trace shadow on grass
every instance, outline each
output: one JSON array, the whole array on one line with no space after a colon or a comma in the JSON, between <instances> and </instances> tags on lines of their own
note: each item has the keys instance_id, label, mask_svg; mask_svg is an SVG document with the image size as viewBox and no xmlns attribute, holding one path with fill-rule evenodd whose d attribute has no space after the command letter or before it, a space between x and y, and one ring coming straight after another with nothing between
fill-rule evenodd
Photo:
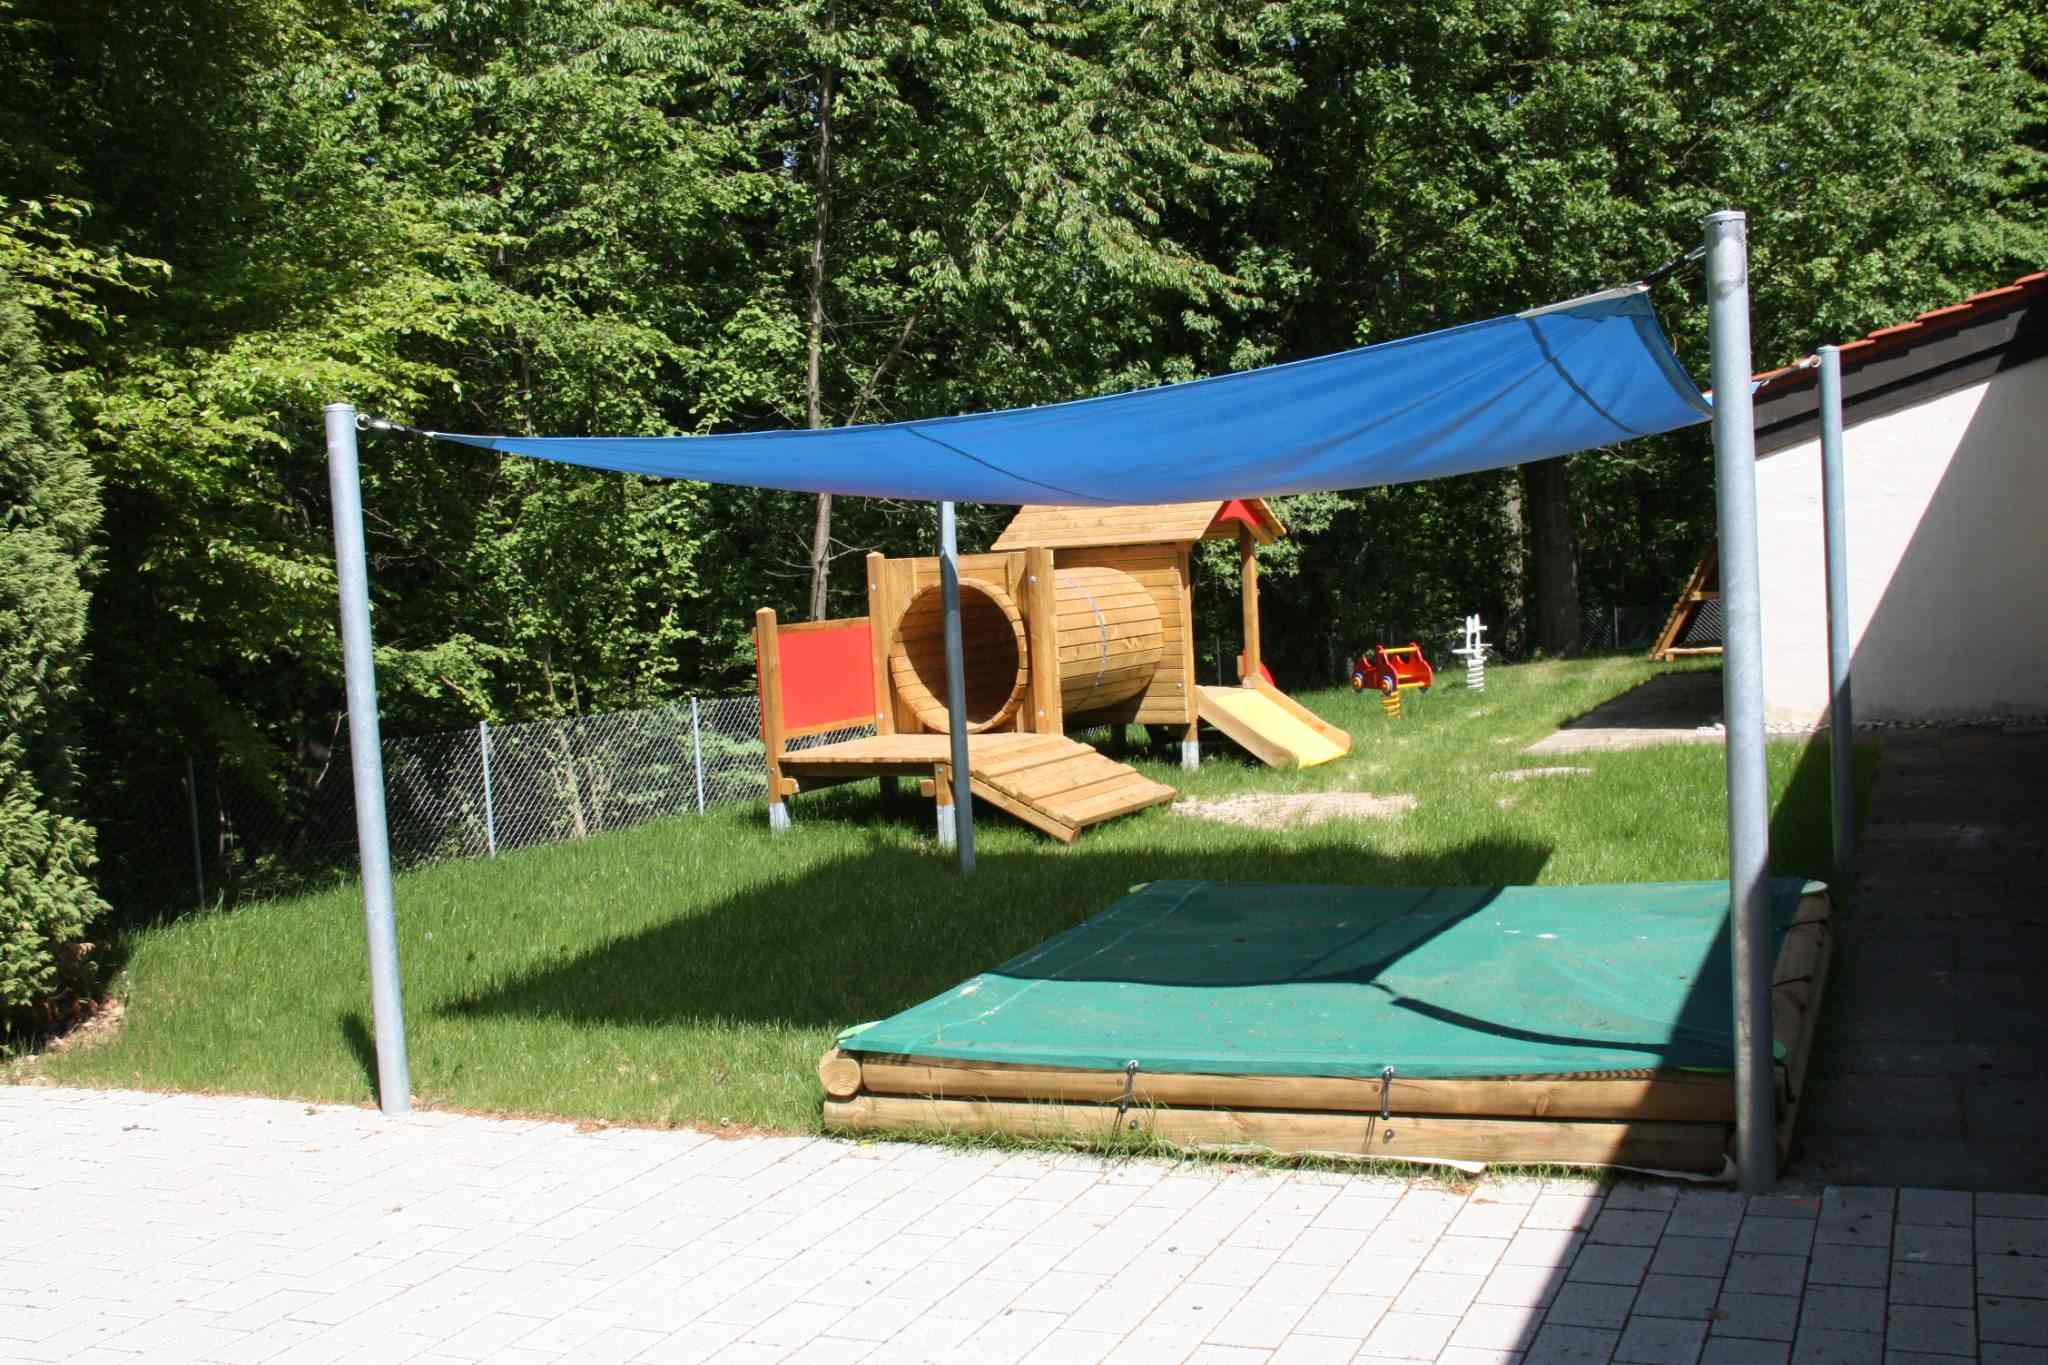
<instances>
[{"instance_id":1,"label":"shadow on grass","mask_svg":"<svg viewBox=\"0 0 2048 1365\"><path fill-rule=\"evenodd\" d=\"M362 1071L373 1102L382 1103L375 1043L371 1029L361 1013L350 1011L338 1016L337 1023L343 1042Z\"/></svg>"},{"instance_id":2,"label":"shadow on grass","mask_svg":"<svg viewBox=\"0 0 2048 1365\"><path fill-rule=\"evenodd\" d=\"M1100 912L1140 883L1164 879L1402 886L1506 885L1533 882L1548 859L1547 847L1511 838L1477 840L1441 853L1395 856L1337 843L1303 846L1278 843L1206 850L1117 847L1105 840L1064 850L983 851L975 877L962 880L951 860L924 850L872 846L693 910L687 889L652 892L676 900L674 919L528 972L444 1007L450 1016L518 1016L635 1027L726 1021L804 1029L833 1028L886 1016L1009 959Z\"/></svg>"},{"instance_id":3,"label":"shadow on grass","mask_svg":"<svg viewBox=\"0 0 2048 1365\"><path fill-rule=\"evenodd\" d=\"M1769 828L1771 868L1774 874L1807 876L1828 881L1833 906L1840 911L1852 891L1834 863L1831 797L1832 744L1826 731L1816 733L1801 751L1792 776L1772 812ZM1858 815L1854 827L1859 835L1868 813L1878 767L1878 745L1862 741L1854 745L1852 783Z\"/></svg>"}]
</instances>

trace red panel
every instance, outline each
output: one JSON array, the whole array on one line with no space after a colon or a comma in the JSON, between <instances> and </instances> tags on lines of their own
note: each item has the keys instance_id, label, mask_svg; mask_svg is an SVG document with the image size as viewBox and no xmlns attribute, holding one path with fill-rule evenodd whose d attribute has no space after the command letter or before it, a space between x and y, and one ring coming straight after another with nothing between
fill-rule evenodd
<instances>
[{"instance_id":1,"label":"red panel","mask_svg":"<svg viewBox=\"0 0 2048 1365\"><path fill-rule=\"evenodd\" d=\"M843 721L849 725L874 722L875 712L871 635L868 623L864 619L824 629L777 632L782 671L783 724L791 730Z\"/></svg>"}]
</instances>

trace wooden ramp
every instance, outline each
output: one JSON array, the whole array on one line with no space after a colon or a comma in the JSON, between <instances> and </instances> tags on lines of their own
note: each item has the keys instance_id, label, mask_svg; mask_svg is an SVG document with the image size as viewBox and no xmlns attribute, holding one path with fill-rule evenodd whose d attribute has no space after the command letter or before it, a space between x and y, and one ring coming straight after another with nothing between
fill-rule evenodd
<instances>
[{"instance_id":1,"label":"wooden ramp","mask_svg":"<svg viewBox=\"0 0 2048 1365\"><path fill-rule=\"evenodd\" d=\"M1178 792L1068 737L1030 734L988 733L969 736L970 781L974 796L1069 844L1087 827L1174 799ZM913 776L932 782L934 796L945 792L950 781L950 743L944 734L873 736L788 752L782 760L783 771L803 784L820 786L871 776Z\"/></svg>"},{"instance_id":2,"label":"wooden ramp","mask_svg":"<svg viewBox=\"0 0 2048 1365\"><path fill-rule=\"evenodd\" d=\"M1351 735L1327 723L1299 703L1257 677L1238 687L1200 685L1196 689L1199 717L1265 763L1276 768L1303 768L1334 760L1350 752Z\"/></svg>"}]
</instances>

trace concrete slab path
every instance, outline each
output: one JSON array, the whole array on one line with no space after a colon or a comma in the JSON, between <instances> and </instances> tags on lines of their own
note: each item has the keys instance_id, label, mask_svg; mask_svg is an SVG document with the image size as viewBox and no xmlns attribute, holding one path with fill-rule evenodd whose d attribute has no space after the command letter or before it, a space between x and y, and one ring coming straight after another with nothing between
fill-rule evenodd
<instances>
[{"instance_id":1,"label":"concrete slab path","mask_svg":"<svg viewBox=\"0 0 2048 1365\"><path fill-rule=\"evenodd\" d=\"M1664 673L1606 702L1521 751L1526 755L1541 756L1634 749L1672 743L1725 744L1725 733L1718 725L1722 711L1722 679L1718 669Z\"/></svg>"},{"instance_id":2,"label":"concrete slab path","mask_svg":"<svg viewBox=\"0 0 2048 1365\"><path fill-rule=\"evenodd\" d=\"M2036 1365L2048 1360L2048 1197L1830 1186L1749 1199L1725 1190L1645 1183L1485 1181L1459 1188L1349 1173L1289 1172L791 1137L735 1138L424 1113L393 1121L370 1111L251 1099L0 1087L0 1358L8 1361L1149 1362L1232 1365L1439 1360L1447 1365L1789 1362Z\"/></svg>"}]
</instances>

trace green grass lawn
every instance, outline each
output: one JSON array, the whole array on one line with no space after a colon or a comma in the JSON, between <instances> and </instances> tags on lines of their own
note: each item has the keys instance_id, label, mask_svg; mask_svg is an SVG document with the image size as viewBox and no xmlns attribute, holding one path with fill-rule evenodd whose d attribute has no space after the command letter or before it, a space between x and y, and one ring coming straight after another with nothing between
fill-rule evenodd
<instances>
[{"instance_id":1,"label":"green grass lawn","mask_svg":"<svg viewBox=\"0 0 2048 1365\"><path fill-rule=\"evenodd\" d=\"M963 881L933 841L931 803L911 797L884 806L872 782L796 800L791 834L771 837L759 806L732 807L564 845L427 868L398 878L396 904L413 1084L422 1105L658 1124L741 1124L802 1131L818 1126L817 1059L841 1028L903 1009L1098 912L1136 883L1164 877L1420 885L1675 880L1726 876L1723 753L1714 745L1524 761L1519 748L1659 670L1633 659L1493 667L1484 694L1444 685L1390 723L1374 697L1333 690L1301 698L1357 736L1350 757L1306 772L1269 771L1214 737L1198 774L1183 774L1164 752L1134 761L1192 796L1342 790L1414 794L1421 804L1398 818L1269 831L1220 825L1157 809L1094 828L1066 848L991 812L978 826L979 874ZM326 893L186 918L135 933L121 944L125 1024L106 1041L38 1058L38 1072L62 1083L250 1093L352 1103L374 1097L362 907L353 884ZM1773 743L1774 871L1828 876L1825 747ZM1511 767L1563 761L1594 769L1591 775L1509 783L1493 775Z\"/></svg>"}]
</instances>

